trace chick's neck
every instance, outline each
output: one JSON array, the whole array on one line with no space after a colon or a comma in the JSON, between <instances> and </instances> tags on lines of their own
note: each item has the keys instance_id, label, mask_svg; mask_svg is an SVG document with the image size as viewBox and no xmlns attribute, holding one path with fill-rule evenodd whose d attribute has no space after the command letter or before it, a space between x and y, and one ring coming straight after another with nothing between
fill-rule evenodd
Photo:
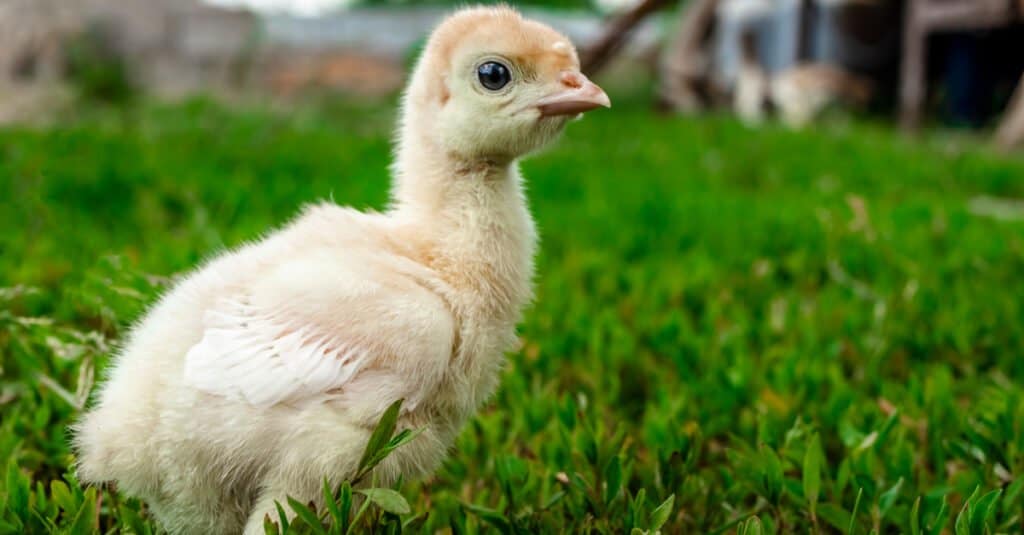
<instances>
[{"instance_id":1,"label":"chick's neck","mask_svg":"<svg viewBox=\"0 0 1024 535\"><path fill-rule=\"evenodd\" d=\"M394 173L392 214L415 227L428 250L429 264L447 277L452 285L468 290L482 299L476 304L488 309L490 318L503 323L516 321L523 305L529 300L536 238L533 223L528 211L516 160L501 161L484 157L470 158L444 151L427 137L406 130L398 150Z\"/></svg>"},{"instance_id":2,"label":"chick's neck","mask_svg":"<svg viewBox=\"0 0 1024 535\"><path fill-rule=\"evenodd\" d=\"M491 158L480 156L466 156L447 150L423 136L408 135L403 137L419 137L412 141L405 139L400 144L393 169L394 181L392 195L392 209L404 215L427 216L432 222L443 216L474 209L492 209L499 205L514 205L523 203L521 181L516 160Z\"/></svg>"}]
</instances>

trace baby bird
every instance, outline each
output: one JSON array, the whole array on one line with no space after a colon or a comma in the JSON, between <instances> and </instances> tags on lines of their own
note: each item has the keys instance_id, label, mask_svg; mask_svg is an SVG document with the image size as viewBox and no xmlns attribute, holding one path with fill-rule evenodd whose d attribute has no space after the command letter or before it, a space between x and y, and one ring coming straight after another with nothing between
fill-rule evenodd
<instances>
[{"instance_id":1,"label":"baby bird","mask_svg":"<svg viewBox=\"0 0 1024 535\"><path fill-rule=\"evenodd\" d=\"M99 392L98 403L74 426L79 478L87 483L116 482L119 491L144 499L157 519L170 533L261 533L265 514L276 519L275 500L287 508L287 495L320 506L323 478L335 485L353 476L372 429L390 403L404 398L398 427L424 430L375 469L379 484L426 476L439 466L463 424L495 390L504 353L514 345L516 324L530 298L536 235L525 200L517 159L553 141L569 120L590 109L611 106L606 93L580 73L577 52L565 36L506 7L463 9L442 22L431 35L404 94L393 173L392 202L385 213L363 213L328 203L308 208L291 224L253 243L214 258L180 282L155 305L131 333Z\"/></svg>"}]
</instances>

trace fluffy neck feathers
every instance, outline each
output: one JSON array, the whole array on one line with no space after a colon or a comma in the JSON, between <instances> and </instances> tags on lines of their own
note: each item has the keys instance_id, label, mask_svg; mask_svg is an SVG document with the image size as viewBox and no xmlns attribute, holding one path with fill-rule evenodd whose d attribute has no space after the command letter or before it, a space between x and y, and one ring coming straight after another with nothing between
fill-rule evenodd
<instances>
[{"instance_id":1,"label":"fluffy neck feathers","mask_svg":"<svg viewBox=\"0 0 1024 535\"><path fill-rule=\"evenodd\" d=\"M426 136L410 128L405 128L399 142L395 162L393 166L392 206L395 211L436 216L451 211L469 208L468 204L486 201L488 205L499 199L482 199L481 195L513 194L506 201L514 203L522 201L521 195L514 194L520 190L518 167L515 161L496 161L485 158L467 158L446 150Z\"/></svg>"},{"instance_id":2,"label":"fluffy neck feathers","mask_svg":"<svg viewBox=\"0 0 1024 535\"><path fill-rule=\"evenodd\" d=\"M533 223L528 211L517 164L514 160L501 162L484 158L470 159L446 151L432 139L429 118L415 112L408 95L393 167L392 215L412 225L425 243L427 262L455 287L469 290L467 306L489 310L488 316L501 322L517 321L522 307L531 299L531 284L536 238Z\"/></svg>"},{"instance_id":3,"label":"fluffy neck feathers","mask_svg":"<svg viewBox=\"0 0 1024 535\"><path fill-rule=\"evenodd\" d=\"M507 158L500 159L478 156L466 156L448 148L438 139L437 116L436 110L444 104L444 99L420 67L404 98L392 173L392 210L404 213L424 214L434 218L453 210L460 211L471 208L472 204L484 204L481 209L493 209L496 202L514 205L524 204L516 160Z\"/></svg>"}]
</instances>

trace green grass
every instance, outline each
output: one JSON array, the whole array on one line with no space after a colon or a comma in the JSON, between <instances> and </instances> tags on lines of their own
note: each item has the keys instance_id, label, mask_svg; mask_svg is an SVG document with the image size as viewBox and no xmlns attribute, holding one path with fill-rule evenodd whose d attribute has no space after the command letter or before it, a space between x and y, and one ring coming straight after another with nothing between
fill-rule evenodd
<instances>
[{"instance_id":1,"label":"green grass","mask_svg":"<svg viewBox=\"0 0 1024 535\"><path fill-rule=\"evenodd\" d=\"M968 146L953 151L938 143L913 143L872 125L832 125L797 134L774 127L751 131L725 118L673 119L652 116L642 105L625 104L574 123L556 149L523 164L542 237L536 300L521 328L524 348L511 356L499 393L463 431L449 459L433 478L401 486L413 513L401 516L407 531L620 532L658 528L667 533L1020 533L1024 531L1024 224L973 215L967 205L974 196L1024 197L1024 163ZM390 108L338 106L288 112L230 111L201 100L174 106L144 105L133 112L84 114L57 128L0 130L0 470L0 532L144 532L153 528L142 505L108 490L83 491L71 475L66 429L120 338L175 274L289 219L302 203L328 197L359 207L381 208L386 200ZM398 516L373 508L363 522L395 527Z\"/></svg>"}]
</instances>

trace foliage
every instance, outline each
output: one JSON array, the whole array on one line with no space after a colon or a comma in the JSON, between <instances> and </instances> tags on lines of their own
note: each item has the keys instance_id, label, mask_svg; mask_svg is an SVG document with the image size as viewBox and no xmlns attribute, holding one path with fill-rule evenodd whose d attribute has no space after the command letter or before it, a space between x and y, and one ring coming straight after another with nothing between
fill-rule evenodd
<instances>
[{"instance_id":1,"label":"foliage","mask_svg":"<svg viewBox=\"0 0 1024 535\"><path fill-rule=\"evenodd\" d=\"M114 35L109 27L97 24L89 27L69 40L64 47L68 80L82 98L89 100L114 104L124 104L134 100L137 90L135 82L132 78L125 60L114 44Z\"/></svg>"},{"instance_id":2,"label":"foliage","mask_svg":"<svg viewBox=\"0 0 1024 535\"><path fill-rule=\"evenodd\" d=\"M724 118L676 119L654 117L636 105L617 105L573 124L558 148L523 164L542 237L536 302L521 328L523 348L511 356L499 394L462 432L448 461L433 478L391 489L324 488L333 497L326 511L304 510L294 529L343 533L355 520L385 532L523 533L549 532L782 533L1003 533L1024 531L1024 323L1024 222L977 216L968 206L975 196L1024 197L1024 162L942 143L915 144L868 125L835 125L801 133L769 126L754 132ZM106 489L83 489L75 480L65 431L126 328L174 277L225 246L236 245L289 218L301 203L327 197L362 208L384 205L391 114L378 106L298 110L286 117L195 102L172 106L143 105L127 120L109 112L72 118L62 128L0 130L0 532L153 532L146 506ZM409 438L384 422L377 446L387 448Z\"/></svg>"}]
</instances>

